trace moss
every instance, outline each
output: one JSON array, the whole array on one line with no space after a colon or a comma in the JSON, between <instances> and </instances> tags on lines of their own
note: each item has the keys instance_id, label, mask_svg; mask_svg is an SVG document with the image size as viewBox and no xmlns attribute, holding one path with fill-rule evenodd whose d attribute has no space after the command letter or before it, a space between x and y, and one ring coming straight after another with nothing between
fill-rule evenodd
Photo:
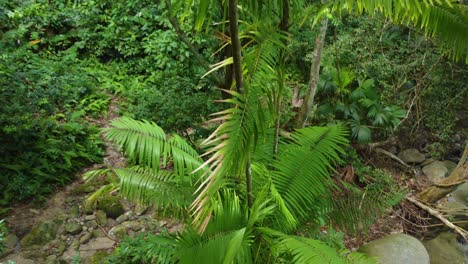
<instances>
[{"instance_id":1,"label":"moss","mask_svg":"<svg viewBox=\"0 0 468 264\"><path fill-rule=\"evenodd\" d=\"M110 254L106 252L98 252L91 256L87 262L89 264L98 264L105 263L105 261Z\"/></svg>"},{"instance_id":2,"label":"moss","mask_svg":"<svg viewBox=\"0 0 468 264\"><path fill-rule=\"evenodd\" d=\"M108 217L115 218L119 216L125 212L119 197L113 196L106 196L99 199L99 200L97 204L97 209L104 211Z\"/></svg>"},{"instance_id":3,"label":"moss","mask_svg":"<svg viewBox=\"0 0 468 264\"><path fill-rule=\"evenodd\" d=\"M57 236L57 231L62 221L44 221L39 224L31 230L31 232L26 235L21 241L21 245L24 247L28 247L36 245L44 245L49 242L53 240Z\"/></svg>"}]
</instances>

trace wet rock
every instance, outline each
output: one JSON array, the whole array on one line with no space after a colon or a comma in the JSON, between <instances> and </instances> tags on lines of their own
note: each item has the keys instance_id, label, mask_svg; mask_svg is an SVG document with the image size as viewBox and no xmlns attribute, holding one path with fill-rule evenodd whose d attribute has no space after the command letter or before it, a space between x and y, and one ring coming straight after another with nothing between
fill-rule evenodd
<instances>
[{"instance_id":1,"label":"wet rock","mask_svg":"<svg viewBox=\"0 0 468 264\"><path fill-rule=\"evenodd\" d=\"M361 247L358 251L359 251L377 259L382 264L395 264L400 263L423 264L429 264L429 256L423 244L415 238L411 236L403 234L392 234L380 239L372 241Z\"/></svg>"},{"instance_id":2,"label":"wet rock","mask_svg":"<svg viewBox=\"0 0 468 264\"><path fill-rule=\"evenodd\" d=\"M80 224L73 222L67 222L65 226L65 231L70 234L75 235L79 233L83 230L83 228Z\"/></svg>"},{"instance_id":3,"label":"wet rock","mask_svg":"<svg viewBox=\"0 0 468 264\"><path fill-rule=\"evenodd\" d=\"M123 214L124 213L124 209L119 197L113 196L108 196L104 197L98 201L97 209L104 211L108 217L115 218Z\"/></svg>"},{"instance_id":4,"label":"wet rock","mask_svg":"<svg viewBox=\"0 0 468 264\"><path fill-rule=\"evenodd\" d=\"M431 264L437 264L460 263L466 263L464 259L464 254L468 254L468 250L463 248L463 246L457 240L455 234L447 232L443 232L433 239L424 243L425 246L429 254L431 260ZM468 259L465 260L468 262Z\"/></svg>"},{"instance_id":5,"label":"wet rock","mask_svg":"<svg viewBox=\"0 0 468 264\"><path fill-rule=\"evenodd\" d=\"M448 175L448 170L443 162L439 161L436 161L432 163L423 167L422 171L428 178L431 182L435 183L439 182L443 179Z\"/></svg>"},{"instance_id":6,"label":"wet rock","mask_svg":"<svg viewBox=\"0 0 468 264\"><path fill-rule=\"evenodd\" d=\"M96 211L96 213L97 223L102 226L106 226L107 224L107 216L105 212L101 210L100 210Z\"/></svg>"},{"instance_id":7,"label":"wet rock","mask_svg":"<svg viewBox=\"0 0 468 264\"><path fill-rule=\"evenodd\" d=\"M49 242L56 238L58 227L59 229L59 224L58 222L50 221L45 221L40 223L27 234L20 242L23 247L28 247L36 245L44 245Z\"/></svg>"},{"instance_id":8,"label":"wet rock","mask_svg":"<svg viewBox=\"0 0 468 264\"><path fill-rule=\"evenodd\" d=\"M419 163L423 162L426 158L424 154L420 153L418 150L413 148L414 149L407 149L400 152L398 156L400 159L407 163Z\"/></svg>"}]
</instances>

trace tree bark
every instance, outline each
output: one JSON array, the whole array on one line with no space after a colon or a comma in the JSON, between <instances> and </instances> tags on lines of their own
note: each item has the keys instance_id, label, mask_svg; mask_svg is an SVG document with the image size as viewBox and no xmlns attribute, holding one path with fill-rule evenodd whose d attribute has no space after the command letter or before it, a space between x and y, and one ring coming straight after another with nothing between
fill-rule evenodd
<instances>
[{"instance_id":1,"label":"tree bark","mask_svg":"<svg viewBox=\"0 0 468 264\"><path fill-rule=\"evenodd\" d=\"M444 179L440 182L429 187L425 189L417 195L420 200L425 203L434 203L445 196L453 191L460 185L468 181L468 143L467 143L464 150L462 157L459 162L457 166L453 171L450 176Z\"/></svg>"},{"instance_id":2,"label":"tree bark","mask_svg":"<svg viewBox=\"0 0 468 264\"><path fill-rule=\"evenodd\" d=\"M314 102L314 98L316 93L320 70L321 58L323 48L326 34L328 26L328 19L324 17L321 21L321 26L319 35L315 39L315 43L310 74L309 89L304 99L304 102L302 106L297 119L296 128L301 128L305 126L309 117L310 110L311 110Z\"/></svg>"}]
</instances>

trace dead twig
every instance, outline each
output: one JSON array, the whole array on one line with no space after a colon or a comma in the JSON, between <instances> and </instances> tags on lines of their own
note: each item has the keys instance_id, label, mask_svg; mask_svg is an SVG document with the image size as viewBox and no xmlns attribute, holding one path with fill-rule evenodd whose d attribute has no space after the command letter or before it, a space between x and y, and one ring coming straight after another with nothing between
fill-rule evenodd
<instances>
[{"instance_id":1,"label":"dead twig","mask_svg":"<svg viewBox=\"0 0 468 264\"><path fill-rule=\"evenodd\" d=\"M466 240L464 241L468 241L468 232L462 228L457 226L451 222L440 213L440 212L433 208L424 204L421 202L410 196L406 196L405 199L416 205L420 208L426 211L430 214L438 219L448 227L452 229L459 234Z\"/></svg>"}]
</instances>

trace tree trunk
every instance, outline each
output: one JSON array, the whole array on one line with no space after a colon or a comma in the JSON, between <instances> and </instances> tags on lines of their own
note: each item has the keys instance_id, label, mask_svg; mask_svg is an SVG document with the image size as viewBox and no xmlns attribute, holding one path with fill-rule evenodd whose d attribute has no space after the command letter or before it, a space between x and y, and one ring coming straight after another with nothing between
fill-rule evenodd
<instances>
[{"instance_id":1,"label":"tree trunk","mask_svg":"<svg viewBox=\"0 0 468 264\"><path fill-rule=\"evenodd\" d=\"M302 106L297 119L296 128L301 128L305 126L309 117L309 114L314 102L314 98L316 93L320 70L321 57L328 25L328 19L324 17L321 21L321 26L319 35L315 39L315 43L310 74L309 90L307 94L304 99L304 102Z\"/></svg>"},{"instance_id":2,"label":"tree trunk","mask_svg":"<svg viewBox=\"0 0 468 264\"><path fill-rule=\"evenodd\" d=\"M450 176L444 179L440 182L429 187L425 189L417 195L420 201L427 203L434 203L445 196L453 191L460 185L468 181L468 144L466 144L462 157L459 162L457 166L453 171Z\"/></svg>"}]
</instances>

